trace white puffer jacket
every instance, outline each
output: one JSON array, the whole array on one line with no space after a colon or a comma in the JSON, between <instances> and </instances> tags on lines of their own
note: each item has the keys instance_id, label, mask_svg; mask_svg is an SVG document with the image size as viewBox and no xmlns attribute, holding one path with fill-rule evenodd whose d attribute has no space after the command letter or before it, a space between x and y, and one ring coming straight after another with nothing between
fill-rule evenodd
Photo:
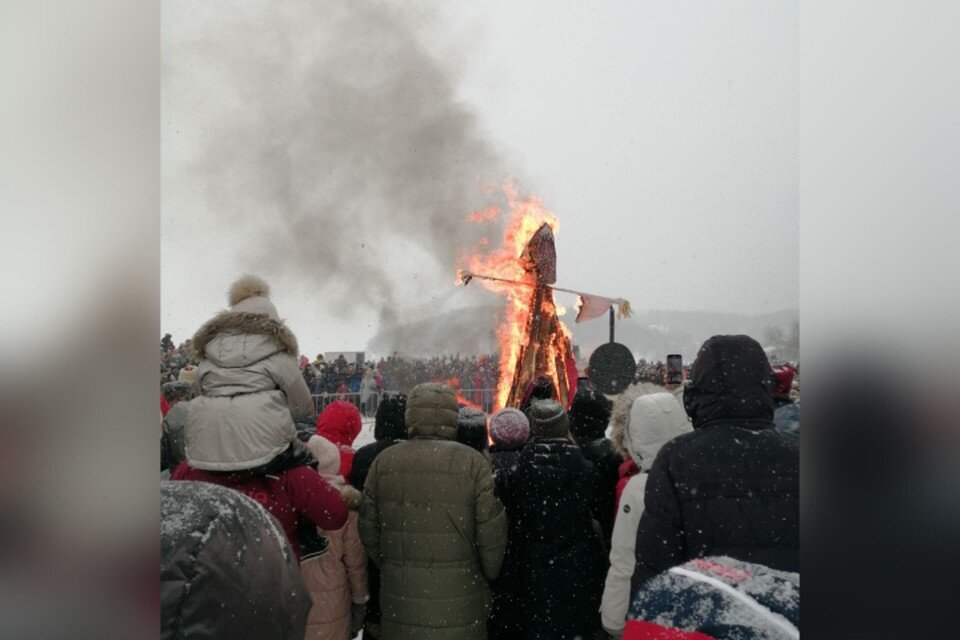
<instances>
[{"instance_id":1,"label":"white puffer jacket","mask_svg":"<svg viewBox=\"0 0 960 640\"><path fill-rule=\"evenodd\" d=\"M642 395L646 389L638 384L624 391L613 410L613 441L623 454L632 457L641 471L630 479L622 493L614 526L609 559L610 563L601 604L601 618L603 626L608 632L618 634L623 630L629 605L631 580L635 564L635 542L639 520L644 507L644 492L648 473L661 447L677 436L693 430L684 409L673 394L661 391L648 395Z\"/></svg>"},{"instance_id":2,"label":"white puffer jacket","mask_svg":"<svg viewBox=\"0 0 960 640\"><path fill-rule=\"evenodd\" d=\"M248 469L267 463L293 442L296 436L294 421L308 415L313 402L297 363L297 345L294 336L281 321L259 313L228 311L220 314L204 325L193 338L193 348L203 359L198 368L196 383L201 394L191 402L184 432L187 458L192 468L217 471Z\"/></svg>"}]
</instances>

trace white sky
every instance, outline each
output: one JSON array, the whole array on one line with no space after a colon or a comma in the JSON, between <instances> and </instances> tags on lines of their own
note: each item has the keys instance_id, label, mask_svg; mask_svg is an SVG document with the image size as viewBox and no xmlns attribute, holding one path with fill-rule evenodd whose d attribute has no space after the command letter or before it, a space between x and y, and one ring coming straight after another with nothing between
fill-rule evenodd
<instances>
[{"instance_id":1,"label":"white sky","mask_svg":"<svg viewBox=\"0 0 960 640\"><path fill-rule=\"evenodd\" d=\"M798 307L798 79L797 8L795 2L549 2L457 2L440 3L440 15L423 17L423 35L429 49L458 65L458 95L473 110L483 130L528 191L539 194L562 221L557 240L559 285L629 299L636 309L663 308L757 313ZM221 115L213 76L208 99L180 100L178 84L164 81L163 202L161 228L161 328L180 342L225 304L225 291L237 274L250 269L234 249L253 242L251 225L215 226L204 186L187 165L200 154L205 123ZM377 327L374 312L356 308L349 323L323 312L324 286L337 280L337 273L326 273L292 291L274 285L274 301L301 341L303 352L363 349ZM165 6L165 61L173 60L179 73L190 73L191 58L205 53L176 49L179 12ZM400 260L396 263L398 282L411 274ZM310 46L310 42L292 42L291 50ZM452 271L438 280L453 286ZM475 203L464 203L464 216Z\"/></svg>"}]
</instances>

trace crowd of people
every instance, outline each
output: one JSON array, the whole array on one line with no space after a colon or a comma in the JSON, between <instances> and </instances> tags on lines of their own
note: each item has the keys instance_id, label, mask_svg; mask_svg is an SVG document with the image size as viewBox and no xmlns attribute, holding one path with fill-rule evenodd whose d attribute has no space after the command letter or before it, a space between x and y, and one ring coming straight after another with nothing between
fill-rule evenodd
<instances>
[{"instance_id":1,"label":"crowd of people","mask_svg":"<svg viewBox=\"0 0 960 640\"><path fill-rule=\"evenodd\" d=\"M492 396L489 392L496 388L499 376L497 357L492 355L468 356L455 355L426 358L402 357L396 354L387 357L359 362L350 362L342 354L328 362L321 353L311 361L306 355L299 355L298 364L310 393L317 397L317 404L323 406L335 400L346 400L354 403L365 417L375 414L380 395L388 391L408 390L423 382L442 382L465 392L465 396L477 405L491 404ZM161 338L160 385L181 381L192 381L200 359L193 349L193 341L189 338L176 347L170 333Z\"/></svg>"},{"instance_id":2,"label":"crowd of people","mask_svg":"<svg viewBox=\"0 0 960 640\"><path fill-rule=\"evenodd\" d=\"M175 347L171 334L165 334L161 340L160 347L161 352L160 371L160 383L162 384L179 381L181 372L186 369L185 378L189 376L191 372L199 363L192 350L191 340L187 340Z\"/></svg>"},{"instance_id":3,"label":"crowd of people","mask_svg":"<svg viewBox=\"0 0 960 640\"><path fill-rule=\"evenodd\" d=\"M644 358L640 358L637 363L636 372L634 378L634 383L647 383L661 386L666 384L666 364L662 361L649 361ZM684 365L684 377L689 376L689 365Z\"/></svg>"},{"instance_id":4,"label":"crowd of people","mask_svg":"<svg viewBox=\"0 0 960 640\"><path fill-rule=\"evenodd\" d=\"M366 417L374 415L379 398L384 392L408 390L423 382L443 382L455 389L464 391L464 396L474 404L482 406L491 404L492 395L483 393L496 389L499 377L498 359L496 355L464 356L459 355L418 358L402 357L396 354L387 357L361 362L349 362L342 354L329 362L319 353L311 362L306 355L299 355L299 365L311 394L318 397L318 403L323 404L339 399L353 402ZM161 384L183 380L192 380L192 373L199 361L193 352L190 338L175 348L171 334L165 334L161 342ZM666 364L662 361L639 358L633 382L664 386L666 382ZM684 378L689 377L690 365L683 365Z\"/></svg>"},{"instance_id":5,"label":"crowd of people","mask_svg":"<svg viewBox=\"0 0 960 640\"><path fill-rule=\"evenodd\" d=\"M374 443L354 449L361 422L360 408L345 400L332 401L317 416L294 337L278 316L264 281L246 276L230 289L230 309L209 320L190 341L196 369L193 381L167 381L162 388L170 409L161 423L162 517L162 637L324 639L373 638L406 639L795 638L799 632L799 425L777 428L776 417L784 408L796 407L796 367L772 367L759 343L747 336L714 336L703 344L682 385L637 381L612 401L586 382L565 407L548 384L532 389L521 406L488 414L461 404L448 383L408 378L409 393L385 393L375 409ZM479 371L482 358L436 360L431 368L405 367L407 371Z\"/></svg>"},{"instance_id":6,"label":"crowd of people","mask_svg":"<svg viewBox=\"0 0 960 640\"><path fill-rule=\"evenodd\" d=\"M331 399L350 400L367 416L373 415L380 395L386 391L408 390L423 382L444 382L456 388L466 390L472 401L479 405L484 403L482 391L495 388L498 380L497 360L492 356L445 356L429 358L405 358L394 354L388 357L361 363L349 362L341 355L328 363L321 353L311 363L305 356L301 356L300 361L305 380L312 394L320 397L320 403L326 403Z\"/></svg>"}]
</instances>

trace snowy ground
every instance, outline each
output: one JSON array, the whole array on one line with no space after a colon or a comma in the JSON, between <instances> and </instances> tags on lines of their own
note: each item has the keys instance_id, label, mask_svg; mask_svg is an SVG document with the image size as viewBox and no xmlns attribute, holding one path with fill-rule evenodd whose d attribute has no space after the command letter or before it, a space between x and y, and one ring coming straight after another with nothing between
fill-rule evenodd
<instances>
[{"instance_id":1,"label":"snowy ground","mask_svg":"<svg viewBox=\"0 0 960 640\"><path fill-rule=\"evenodd\" d=\"M374 442L374 417L362 418L363 426L361 432L354 441L353 448L356 450L365 445Z\"/></svg>"}]
</instances>

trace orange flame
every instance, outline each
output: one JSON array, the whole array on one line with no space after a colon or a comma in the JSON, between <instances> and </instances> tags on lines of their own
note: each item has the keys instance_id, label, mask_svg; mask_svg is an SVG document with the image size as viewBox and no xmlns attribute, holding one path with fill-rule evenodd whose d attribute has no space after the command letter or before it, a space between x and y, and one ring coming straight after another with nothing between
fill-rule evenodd
<instances>
[{"instance_id":1,"label":"orange flame","mask_svg":"<svg viewBox=\"0 0 960 640\"><path fill-rule=\"evenodd\" d=\"M479 411L483 411L482 407L478 404L468 399L462 394L458 377L451 377L443 381L443 383L454 391L458 404L460 404Z\"/></svg>"},{"instance_id":2,"label":"orange flame","mask_svg":"<svg viewBox=\"0 0 960 640\"><path fill-rule=\"evenodd\" d=\"M500 209L495 205L486 208L486 209L474 211L469 214L467 219L471 222L476 223L491 222L496 220L500 213Z\"/></svg>"},{"instance_id":3,"label":"orange flame","mask_svg":"<svg viewBox=\"0 0 960 640\"><path fill-rule=\"evenodd\" d=\"M531 316L532 292L536 282L534 274L524 269L519 257L536 231L545 223L556 233L560 226L556 215L545 208L541 199L535 196L520 197L514 184L509 181L502 187L510 207L509 219L500 247L495 249L483 245L476 247L472 255L466 256L468 272L528 283L530 287L479 279L483 286L507 298L502 318L496 332L500 351L499 378L495 403L495 410L506 406L522 350L530 338L527 331ZM563 362L566 354L570 352L570 333L561 322L561 333L547 347L549 354L546 374L559 388L556 361ZM541 311L548 314L557 313L551 294L544 296ZM461 270L457 276L461 283L465 281Z\"/></svg>"}]
</instances>

